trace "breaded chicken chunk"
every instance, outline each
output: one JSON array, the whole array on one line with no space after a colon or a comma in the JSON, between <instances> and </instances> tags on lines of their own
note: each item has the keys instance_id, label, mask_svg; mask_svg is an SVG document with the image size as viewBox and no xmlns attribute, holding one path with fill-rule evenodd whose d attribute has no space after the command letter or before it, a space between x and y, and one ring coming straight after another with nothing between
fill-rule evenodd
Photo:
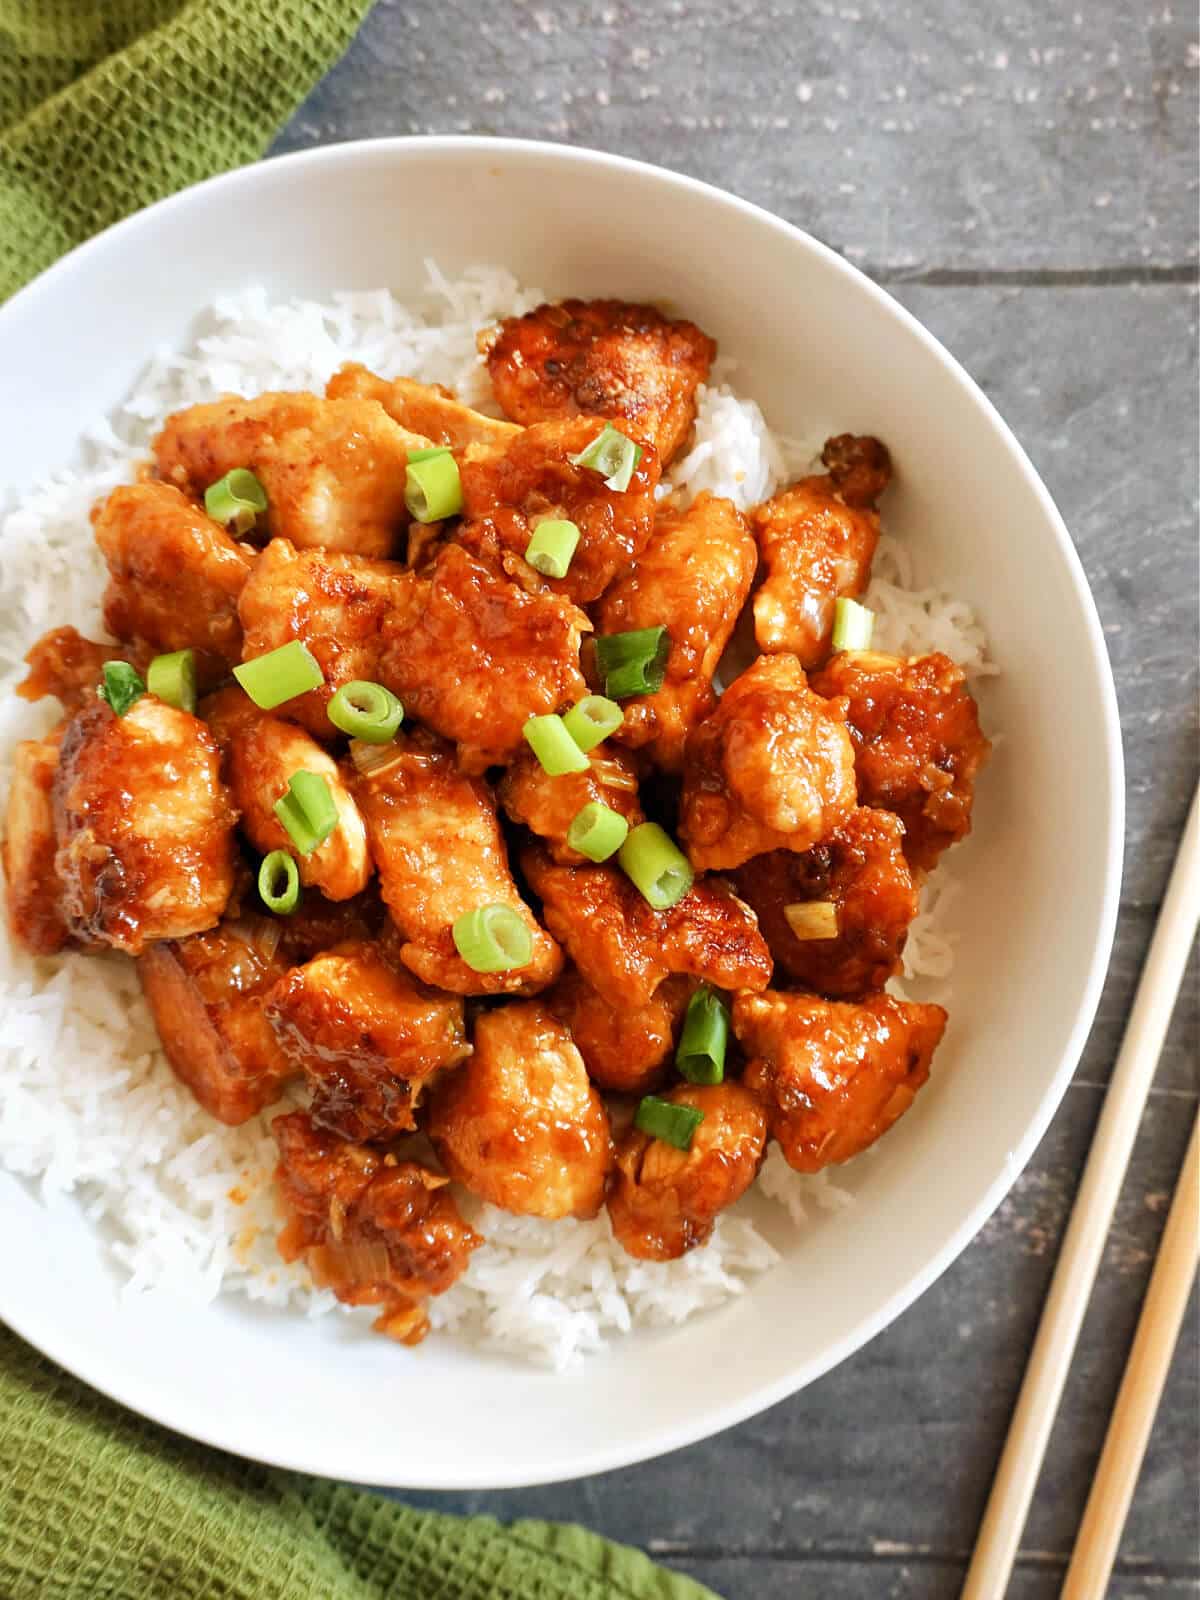
<instances>
[{"instance_id":1,"label":"breaded chicken chunk","mask_svg":"<svg viewBox=\"0 0 1200 1600\"><path fill-rule=\"evenodd\" d=\"M980 729L976 703L967 688L963 671L944 654L935 653L906 660L871 652L840 652L811 681L817 694L847 698L847 726L853 742L859 797L864 804L895 812L905 825L904 853L915 868L930 871L943 851L970 832L975 780L991 749Z\"/></svg>"},{"instance_id":2,"label":"breaded chicken chunk","mask_svg":"<svg viewBox=\"0 0 1200 1600\"><path fill-rule=\"evenodd\" d=\"M120 718L98 699L67 723L53 792L58 851L56 862L63 886L65 916L72 933L86 941L100 940L135 956L151 940L178 938L215 926L224 910L234 883L234 809L220 777L218 746L202 722L146 693Z\"/></svg>"},{"instance_id":3,"label":"breaded chicken chunk","mask_svg":"<svg viewBox=\"0 0 1200 1600\"><path fill-rule=\"evenodd\" d=\"M726 689L715 710L690 734L685 753L679 835L696 870L732 868L753 856L775 849L805 851L844 822L855 805L854 752L840 706L823 699L807 687L805 674L793 656L760 657Z\"/></svg>"},{"instance_id":4,"label":"breaded chicken chunk","mask_svg":"<svg viewBox=\"0 0 1200 1600\"><path fill-rule=\"evenodd\" d=\"M528 745L519 752L497 785L497 797L508 816L545 840L554 860L571 866L583 863L587 858L567 845L567 834L574 819L588 803L599 803L624 816L631 828L645 820L639 804L637 771L629 754L605 742L590 751L588 770L550 777Z\"/></svg>"},{"instance_id":5,"label":"breaded chicken chunk","mask_svg":"<svg viewBox=\"0 0 1200 1600\"><path fill-rule=\"evenodd\" d=\"M625 721L613 738L624 745L643 748L661 771L679 773L687 734L716 704L711 682L750 590L757 564L757 551L745 521L730 501L704 492L684 511L660 511L651 541L633 566L617 576L599 601L594 613L597 634L604 635L666 625L671 646L660 691L624 702Z\"/></svg>"},{"instance_id":6,"label":"breaded chicken chunk","mask_svg":"<svg viewBox=\"0 0 1200 1600\"><path fill-rule=\"evenodd\" d=\"M35 954L52 955L66 944L70 935L62 910L62 888L55 862L57 849L52 794L58 765L60 736L57 732L43 740L21 741L13 751L13 768L0 853L4 873L9 927L15 939Z\"/></svg>"},{"instance_id":7,"label":"breaded chicken chunk","mask_svg":"<svg viewBox=\"0 0 1200 1600\"><path fill-rule=\"evenodd\" d=\"M272 1127L281 1155L275 1177L285 1221L276 1243L285 1262L303 1258L317 1286L329 1288L343 1304L381 1307L373 1328L409 1346L422 1340L430 1327L423 1303L429 1296L444 1293L466 1271L471 1253L484 1241L462 1218L443 1177L416 1162L400 1160L393 1154L343 1141L315 1127L304 1113L294 1113L274 1119Z\"/></svg>"},{"instance_id":8,"label":"breaded chicken chunk","mask_svg":"<svg viewBox=\"0 0 1200 1600\"><path fill-rule=\"evenodd\" d=\"M460 403L451 391L437 385L424 385L410 378L383 379L358 363L346 363L329 380L325 393L331 398L376 401L398 423L409 432L426 437L433 445L446 447L457 453L472 443L503 447L522 431L517 424L486 416Z\"/></svg>"},{"instance_id":9,"label":"breaded chicken chunk","mask_svg":"<svg viewBox=\"0 0 1200 1600\"><path fill-rule=\"evenodd\" d=\"M765 988L773 968L769 952L752 913L720 879L702 879L668 911L654 911L623 872L608 863L573 867L556 865L541 846L530 846L521 854L521 866L534 892L541 898L546 925L561 942L586 980L612 1006L628 1011L644 1007L670 973L680 973L728 990Z\"/></svg>"},{"instance_id":10,"label":"breaded chicken chunk","mask_svg":"<svg viewBox=\"0 0 1200 1600\"><path fill-rule=\"evenodd\" d=\"M265 527L270 538L286 538L298 547L317 547L370 557L387 556L408 519L405 498L408 452L428 447L429 441L402 428L374 400L328 400L307 392L270 392L249 400L234 396L188 408L170 417L152 446L161 477L199 499L210 485L234 468L248 468L259 478L268 498Z\"/></svg>"},{"instance_id":11,"label":"breaded chicken chunk","mask_svg":"<svg viewBox=\"0 0 1200 1600\"><path fill-rule=\"evenodd\" d=\"M176 488L166 483L147 482L117 487L92 513L95 538L111 573L104 601L104 624L120 640L143 640L156 652L170 652L192 647L230 665L241 660L242 632L236 605L253 563L253 555Z\"/></svg>"},{"instance_id":12,"label":"breaded chicken chunk","mask_svg":"<svg viewBox=\"0 0 1200 1600\"><path fill-rule=\"evenodd\" d=\"M668 462L686 438L695 419L697 387L706 380L717 346L691 322L669 320L653 307L612 300L571 300L543 305L521 317L508 318L481 338L496 395L507 415L527 425L580 414L626 420L634 437L654 444L663 462Z\"/></svg>"},{"instance_id":13,"label":"breaded chicken chunk","mask_svg":"<svg viewBox=\"0 0 1200 1600\"><path fill-rule=\"evenodd\" d=\"M532 993L552 982L562 967L562 953L522 900L513 880L489 785L458 770L451 747L423 729L398 738L391 762L359 778L354 793L365 820L385 902L404 939L398 957L422 981L458 994ZM529 964L511 971L476 973L458 955L451 932L458 918L481 907L498 903L516 911L529 930L533 948Z\"/></svg>"},{"instance_id":14,"label":"breaded chicken chunk","mask_svg":"<svg viewBox=\"0 0 1200 1600\"><path fill-rule=\"evenodd\" d=\"M473 1052L466 1064L433 1088L427 1131L448 1174L479 1197L510 1212L547 1218L595 1216L600 1207L613 1156L607 1112L567 1031L539 1001L503 1005L480 1015L475 1027Z\"/></svg>"},{"instance_id":15,"label":"breaded chicken chunk","mask_svg":"<svg viewBox=\"0 0 1200 1600\"><path fill-rule=\"evenodd\" d=\"M100 643L85 638L72 626L51 630L38 639L24 657L31 671L15 690L22 699L34 702L49 695L58 698L66 712L72 713L94 700L96 690L103 680L103 665L114 660L126 660L143 674L152 652L143 645L132 647Z\"/></svg>"},{"instance_id":16,"label":"breaded chicken chunk","mask_svg":"<svg viewBox=\"0 0 1200 1600\"><path fill-rule=\"evenodd\" d=\"M630 1126L617 1145L615 1177L606 1200L614 1235L627 1253L641 1260L673 1260L709 1240L717 1214L733 1203L752 1185L764 1157L768 1118L757 1098L734 1080L708 1086L681 1084L662 1097L672 1104L701 1110L703 1118L694 1130L690 1148L685 1151Z\"/></svg>"},{"instance_id":17,"label":"breaded chicken chunk","mask_svg":"<svg viewBox=\"0 0 1200 1600\"><path fill-rule=\"evenodd\" d=\"M828 656L837 598L860 594L867 586L880 528L875 502L891 478L890 461L885 447L875 438L846 435L828 440L822 457L829 473L806 477L751 512L751 521L767 576L755 595L753 609L758 647L766 653L789 652L807 669L819 665Z\"/></svg>"},{"instance_id":18,"label":"breaded chicken chunk","mask_svg":"<svg viewBox=\"0 0 1200 1600\"><path fill-rule=\"evenodd\" d=\"M469 1052L460 997L431 992L394 966L374 942L344 943L291 971L273 990L266 1004L266 1016L284 1053L307 1073L315 1091L310 1114L315 1125L351 1141L381 1140L415 1127L414 1112L430 1076L463 1060Z\"/></svg>"},{"instance_id":19,"label":"breaded chicken chunk","mask_svg":"<svg viewBox=\"0 0 1200 1600\"><path fill-rule=\"evenodd\" d=\"M908 1109L929 1074L931 1059L945 1028L947 1014L941 1006L906 1003L880 993L859 1004L769 990L760 995L737 995L732 1014L734 1032L748 1058L742 1082L768 1107L771 1135L778 1141L789 1166L809 1173L847 1160L872 1144Z\"/></svg>"},{"instance_id":20,"label":"breaded chicken chunk","mask_svg":"<svg viewBox=\"0 0 1200 1600\"><path fill-rule=\"evenodd\" d=\"M695 988L695 981L685 976L666 977L643 1006L614 1007L573 968L542 996L545 1004L568 1029L593 1082L605 1090L641 1095L661 1083L671 1062L690 996Z\"/></svg>"},{"instance_id":21,"label":"breaded chicken chunk","mask_svg":"<svg viewBox=\"0 0 1200 1600\"><path fill-rule=\"evenodd\" d=\"M918 890L903 852L904 828L898 817L886 811L859 806L836 831L806 852L775 851L752 858L733 875L739 895L754 909L777 967L802 985L830 996L854 996L881 989L899 971L908 928L918 908ZM832 908L837 932L821 937L820 913L812 913L813 905Z\"/></svg>"}]
</instances>

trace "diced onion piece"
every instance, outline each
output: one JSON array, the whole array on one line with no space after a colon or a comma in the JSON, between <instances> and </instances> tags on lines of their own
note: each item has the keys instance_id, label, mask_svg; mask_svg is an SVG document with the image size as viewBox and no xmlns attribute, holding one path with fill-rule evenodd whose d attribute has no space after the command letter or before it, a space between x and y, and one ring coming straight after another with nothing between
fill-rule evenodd
<instances>
[{"instance_id":1,"label":"diced onion piece","mask_svg":"<svg viewBox=\"0 0 1200 1600\"><path fill-rule=\"evenodd\" d=\"M149 664L146 681L148 691L167 704L194 714L197 701L195 652L189 648L155 657Z\"/></svg>"},{"instance_id":2,"label":"diced onion piece","mask_svg":"<svg viewBox=\"0 0 1200 1600\"><path fill-rule=\"evenodd\" d=\"M590 759L592 772L602 786L609 787L623 792L637 794L639 787L636 775L609 757L593 754Z\"/></svg>"},{"instance_id":3,"label":"diced onion piece","mask_svg":"<svg viewBox=\"0 0 1200 1600\"><path fill-rule=\"evenodd\" d=\"M380 772L387 767L393 765L403 752L402 744L394 740L386 745L374 744L356 739L351 741L349 751L353 765L359 774L367 776Z\"/></svg>"},{"instance_id":4,"label":"diced onion piece","mask_svg":"<svg viewBox=\"0 0 1200 1600\"><path fill-rule=\"evenodd\" d=\"M352 680L338 688L326 710L331 723L341 731L369 744L385 744L393 740L403 718L403 706L399 699L381 684L366 680Z\"/></svg>"},{"instance_id":5,"label":"diced onion piece","mask_svg":"<svg viewBox=\"0 0 1200 1600\"><path fill-rule=\"evenodd\" d=\"M238 918L224 921L222 927L229 935L240 940L269 962L276 954L282 935L280 925L274 918L248 913Z\"/></svg>"},{"instance_id":6,"label":"diced onion piece","mask_svg":"<svg viewBox=\"0 0 1200 1600\"><path fill-rule=\"evenodd\" d=\"M560 579L566 576L580 537L580 530L573 521L547 518L537 525L525 550L525 560L544 576Z\"/></svg>"},{"instance_id":7,"label":"diced onion piece","mask_svg":"<svg viewBox=\"0 0 1200 1600\"><path fill-rule=\"evenodd\" d=\"M588 770L589 760L567 730L561 717L552 714L530 717L523 726L523 734L545 772L551 776Z\"/></svg>"},{"instance_id":8,"label":"diced onion piece","mask_svg":"<svg viewBox=\"0 0 1200 1600\"><path fill-rule=\"evenodd\" d=\"M303 642L295 639L276 649L233 667L233 675L254 704L264 710L269 710L301 694L321 686L324 682L323 670Z\"/></svg>"},{"instance_id":9,"label":"diced onion piece","mask_svg":"<svg viewBox=\"0 0 1200 1600\"><path fill-rule=\"evenodd\" d=\"M874 612L850 598L841 597L836 600L832 644L833 651L867 650L871 642L875 617Z\"/></svg>"},{"instance_id":10,"label":"diced onion piece","mask_svg":"<svg viewBox=\"0 0 1200 1600\"><path fill-rule=\"evenodd\" d=\"M620 727L624 720L624 713L616 702L601 695L589 695L575 704L562 718L565 727L579 748L587 753Z\"/></svg>"},{"instance_id":11,"label":"diced onion piece","mask_svg":"<svg viewBox=\"0 0 1200 1600\"><path fill-rule=\"evenodd\" d=\"M461 480L458 465L449 450L438 450L431 453L420 451L409 454L406 472L406 506L414 520L424 525L456 514L462 510L463 502Z\"/></svg>"},{"instance_id":12,"label":"diced onion piece","mask_svg":"<svg viewBox=\"0 0 1200 1600\"><path fill-rule=\"evenodd\" d=\"M252 471L245 468L234 468L207 488L204 498L206 512L214 520L238 535L243 535L254 528L258 516L268 509L268 500L264 487Z\"/></svg>"},{"instance_id":13,"label":"diced onion piece","mask_svg":"<svg viewBox=\"0 0 1200 1600\"><path fill-rule=\"evenodd\" d=\"M629 832L629 824L624 816L599 802L589 802L577 814L568 828L566 842L569 847L595 862L601 862L612 856L623 844Z\"/></svg>"},{"instance_id":14,"label":"diced onion piece","mask_svg":"<svg viewBox=\"0 0 1200 1600\"><path fill-rule=\"evenodd\" d=\"M459 917L452 926L452 937L458 953L471 970L482 974L514 970L526 966L532 957L532 937L527 923L512 907L502 904L489 904L477 908Z\"/></svg>"},{"instance_id":15,"label":"diced onion piece","mask_svg":"<svg viewBox=\"0 0 1200 1600\"><path fill-rule=\"evenodd\" d=\"M606 694L615 700L646 693L656 693L662 686L670 650L670 636L665 625L596 637L595 654L597 670L604 680Z\"/></svg>"},{"instance_id":16,"label":"diced onion piece","mask_svg":"<svg viewBox=\"0 0 1200 1600\"><path fill-rule=\"evenodd\" d=\"M337 808L327 782L323 776L299 770L290 777L288 792L276 801L273 808L276 816L301 855L307 855L319 847L337 826L338 818Z\"/></svg>"},{"instance_id":17,"label":"diced onion piece","mask_svg":"<svg viewBox=\"0 0 1200 1600\"><path fill-rule=\"evenodd\" d=\"M704 1112L698 1108L679 1104L654 1096L646 1096L639 1103L635 1117L635 1124L638 1129L683 1151L690 1150L695 1131L704 1118Z\"/></svg>"},{"instance_id":18,"label":"diced onion piece","mask_svg":"<svg viewBox=\"0 0 1200 1600\"><path fill-rule=\"evenodd\" d=\"M103 663L103 682L98 691L99 697L107 703L117 717L123 717L137 700L146 692L146 686L141 677L129 663L117 660Z\"/></svg>"},{"instance_id":19,"label":"diced onion piece","mask_svg":"<svg viewBox=\"0 0 1200 1600\"><path fill-rule=\"evenodd\" d=\"M295 911L300 901L300 884L298 868L292 856L284 850L276 850L269 853L260 864L257 883L259 895L264 905L276 915L288 915Z\"/></svg>"},{"instance_id":20,"label":"diced onion piece","mask_svg":"<svg viewBox=\"0 0 1200 1600\"><path fill-rule=\"evenodd\" d=\"M800 941L813 941L837 939L839 931L836 904L830 900L789 904L784 907L784 915L795 938Z\"/></svg>"},{"instance_id":21,"label":"diced onion piece","mask_svg":"<svg viewBox=\"0 0 1200 1600\"><path fill-rule=\"evenodd\" d=\"M645 822L632 829L619 852L619 863L650 905L657 910L668 909L679 901L692 887L694 874L688 859L665 831L657 823Z\"/></svg>"},{"instance_id":22,"label":"diced onion piece","mask_svg":"<svg viewBox=\"0 0 1200 1600\"><path fill-rule=\"evenodd\" d=\"M597 471L604 477L606 487L617 492L626 492L643 454L642 448L615 428L611 423L606 423L603 429L581 453L568 458L571 464Z\"/></svg>"},{"instance_id":23,"label":"diced onion piece","mask_svg":"<svg viewBox=\"0 0 1200 1600\"><path fill-rule=\"evenodd\" d=\"M692 1083L709 1085L722 1083L730 1025L730 1012L720 997L711 987L701 986L690 999L675 1060L681 1075Z\"/></svg>"}]
</instances>

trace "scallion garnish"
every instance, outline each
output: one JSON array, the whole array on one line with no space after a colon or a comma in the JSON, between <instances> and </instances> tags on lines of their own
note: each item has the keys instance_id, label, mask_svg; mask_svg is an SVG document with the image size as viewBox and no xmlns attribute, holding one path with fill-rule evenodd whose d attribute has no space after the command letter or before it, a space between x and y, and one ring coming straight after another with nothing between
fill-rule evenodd
<instances>
[{"instance_id":1,"label":"scallion garnish","mask_svg":"<svg viewBox=\"0 0 1200 1600\"><path fill-rule=\"evenodd\" d=\"M462 488L458 465L449 450L441 449L432 452L420 451L410 453L406 470L406 506L416 522L426 524L457 514L463 507Z\"/></svg>"},{"instance_id":2,"label":"scallion garnish","mask_svg":"<svg viewBox=\"0 0 1200 1600\"><path fill-rule=\"evenodd\" d=\"M301 855L307 855L320 846L336 827L338 819L337 809L325 777L305 771L298 771L290 777L288 792L276 801L273 808L276 816Z\"/></svg>"},{"instance_id":3,"label":"scallion garnish","mask_svg":"<svg viewBox=\"0 0 1200 1600\"><path fill-rule=\"evenodd\" d=\"M546 519L538 524L525 550L525 560L544 576L560 579L566 576L580 537L578 525L569 520Z\"/></svg>"},{"instance_id":4,"label":"scallion garnish","mask_svg":"<svg viewBox=\"0 0 1200 1600\"><path fill-rule=\"evenodd\" d=\"M255 474L246 468L234 468L206 490L204 498L206 512L211 518L239 535L249 532L255 525L258 516L267 510L268 502L265 490Z\"/></svg>"},{"instance_id":5,"label":"scallion garnish","mask_svg":"<svg viewBox=\"0 0 1200 1600\"><path fill-rule=\"evenodd\" d=\"M595 655L597 670L604 680L606 695L616 700L647 693L656 693L662 686L670 650L670 637L666 626L660 626L600 636L595 639Z\"/></svg>"},{"instance_id":6,"label":"scallion garnish","mask_svg":"<svg viewBox=\"0 0 1200 1600\"><path fill-rule=\"evenodd\" d=\"M618 729L624 720L624 714L619 706L612 700L600 695L591 695L585 697L563 715L562 720L569 734L582 751L589 751Z\"/></svg>"},{"instance_id":7,"label":"scallion garnish","mask_svg":"<svg viewBox=\"0 0 1200 1600\"><path fill-rule=\"evenodd\" d=\"M359 740L372 744L384 744L393 739L403 718L403 706L399 699L380 683L364 680L353 680L341 686L329 702L327 714L331 723L341 731Z\"/></svg>"},{"instance_id":8,"label":"scallion garnish","mask_svg":"<svg viewBox=\"0 0 1200 1600\"><path fill-rule=\"evenodd\" d=\"M566 842L569 847L595 862L601 862L612 856L623 844L629 832L629 824L624 816L599 802L589 802L575 816L567 831Z\"/></svg>"},{"instance_id":9,"label":"scallion garnish","mask_svg":"<svg viewBox=\"0 0 1200 1600\"><path fill-rule=\"evenodd\" d=\"M666 910L678 902L691 888L694 874L688 859L660 826L652 822L645 822L632 829L619 852L619 863L653 909Z\"/></svg>"},{"instance_id":10,"label":"scallion garnish","mask_svg":"<svg viewBox=\"0 0 1200 1600\"><path fill-rule=\"evenodd\" d=\"M568 731L561 717L552 714L530 717L523 726L523 734L545 772L551 776L588 770L588 759Z\"/></svg>"},{"instance_id":11,"label":"scallion garnish","mask_svg":"<svg viewBox=\"0 0 1200 1600\"><path fill-rule=\"evenodd\" d=\"M295 911L300 901L300 881L297 865L289 853L281 849L270 852L261 862L257 882L259 896L268 909L277 915L288 915Z\"/></svg>"},{"instance_id":12,"label":"scallion garnish","mask_svg":"<svg viewBox=\"0 0 1200 1600\"><path fill-rule=\"evenodd\" d=\"M849 598L841 597L836 600L834 624L832 636L832 650L837 651L868 650L872 638L875 615L870 609Z\"/></svg>"},{"instance_id":13,"label":"scallion garnish","mask_svg":"<svg viewBox=\"0 0 1200 1600\"><path fill-rule=\"evenodd\" d=\"M678 1104L655 1096L646 1096L640 1101L635 1117L635 1124L638 1129L683 1151L690 1149L696 1129L704 1118L704 1112L696 1107Z\"/></svg>"},{"instance_id":14,"label":"scallion garnish","mask_svg":"<svg viewBox=\"0 0 1200 1600\"><path fill-rule=\"evenodd\" d=\"M146 681L149 692L169 705L191 712L195 711L197 700L195 653L190 648L154 657L149 664Z\"/></svg>"},{"instance_id":15,"label":"scallion garnish","mask_svg":"<svg viewBox=\"0 0 1200 1600\"><path fill-rule=\"evenodd\" d=\"M286 645L233 667L233 675L249 697L259 709L269 710L324 683L322 668L301 640L291 640Z\"/></svg>"},{"instance_id":16,"label":"scallion garnish","mask_svg":"<svg viewBox=\"0 0 1200 1600\"><path fill-rule=\"evenodd\" d=\"M702 986L690 998L675 1061L683 1078L695 1084L717 1084L722 1082L730 1025L730 1012L718 994L709 986Z\"/></svg>"},{"instance_id":17,"label":"scallion garnish","mask_svg":"<svg viewBox=\"0 0 1200 1600\"><path fill-rule=\"evenodd\" d=\"M532 936L524 919L512 908L503 904L489 904L477 908L459 917L452 926L452 936L456 949L467 966L477 973L489 973L513 970L528 965L532 955Z\"/></svg>"},{"instance_id":18,"label":"scallion garnish","mask_svg":"<svg viewBox=\"0 0 1200 1600\"><path fill-rule=\"evenodd\" d=\"M408 452L406 460L410 463L423 461L451 453L449 446L432 446Z\"/></svg>"},{"instance_id":19,"label":"scallion garnish","mask_svg":"<svg viewBox=\"0 0 1200 1600\"><path fill-rule=\"evenodd\" d=\"M137 700L146 692L146 685L141 677L129 663L117 660L104 663L103 669L103 683L98 690L99 697L107 703L117 717L123 717Z\"/></svg>"},{"instance_id":20,"label":"scallion garnish","mask_svg":"<svg viewBox=\"0 0 1200 1600\"><path fill-rule=\"evenodd\" d=\"M613 491L626 492L643 454L642 448L607 422L600 433L580 454L568 457L571 464L597 471L604 477L606 486Z\"/></svg>"},{"instance_id":21,"label":"scallion garnish","mask_svg":"<svg viewBox=\"0 0 1200 1600\"><path fill-rule=\"evenodd\" d=\"M833 901L785 904L784 914L790 929L796 939L802 941L833 940L839 935L837 907Z\"/></svg>"}]
</instances>

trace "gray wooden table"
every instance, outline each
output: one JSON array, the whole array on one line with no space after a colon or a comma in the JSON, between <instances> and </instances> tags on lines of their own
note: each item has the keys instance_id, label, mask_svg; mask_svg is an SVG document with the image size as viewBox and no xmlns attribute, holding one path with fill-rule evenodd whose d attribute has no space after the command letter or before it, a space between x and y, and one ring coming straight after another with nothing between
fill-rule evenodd
<instances>
[{"instance_id":1,"label":"gray wooden table","mask_svg":"<svg viewBox=\"0 0 1200 1600\"><path fill-rule=\"evenodd\" d=\"M517 135L591 145L657 162L736 191L815 233L891 289L963 362L1017 432L1054 494L1080 549L1104 622L1122 707L1130 795L1126 874L1115 956L1094 1034L1061 1111L1017 1188L954 1267L895 1325L825 1379L749 1423L656 1463L571 1484L519 1492L410 1497L437 1508L572 1519L648 1550L735 1600L954 1597L961 1580L1196 774L1195 673L1197 638L1197 48L1190 7L1177 0L1009 0L985 9L955 0L810 0L806 5L741 0L379 0L356 44L282 134L279 150L369 135L444 132ZM1057 1595L1197 1101L1197 987L1193 981L1171 1032L1010 1593L1017 1600ZM1110 1592L1121 1600L1200 1596L1198 1335L1194 1306L1162 1407Z\"/></svg>"}]
</instances>

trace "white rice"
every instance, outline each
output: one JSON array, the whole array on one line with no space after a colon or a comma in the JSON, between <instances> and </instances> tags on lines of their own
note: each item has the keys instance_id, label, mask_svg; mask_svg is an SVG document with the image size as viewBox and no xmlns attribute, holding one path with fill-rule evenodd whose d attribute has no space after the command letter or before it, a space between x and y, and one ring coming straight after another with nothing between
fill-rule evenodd
<instances>
[{"instance_id":1,"label":"white rice","mask_svg":"<svg viewBox=\"0 0 1200 1600\"><path fill-rule=\"evenodd\" d=\"M276 1256L270 1175L276 1158L266 1116L231 1130L210 1119L174 1077L158 1045L132 964L115 956L36 959L12 945L6 927L0 933L0 1165L35 1184L46 1200L73 1193L125 1276L125 1294L161 1287L203 1304L222 1291L316 1315L336 1303ZM0 782L6 786L14 743L50 727L54 703L29 706L10 692L23 671L21 656L41 631L68 623L101 637L99 603L105 577L86 516L95 499L130 476L167 413L230 391L250 396L272 388L320 388L344 360L452 386L467 403L498 412L474 339L481 325L534 307L544 296L495 267L478 267L451 283L429 262L429 293L420 305L401 306L387 290L339 295L330 303L271 303L260 288L217 302L188 350L157 350L135 394L84 438L79 463L29 492L0 521ZM674 1324L738 1294L779 1257L760 1226L764 1209L775 1209L784 1228L852 1200L825 1176L795 1175L773 1147L753 1194L719 1218L711 1243L672 1264L634 1262L614 1243L607 1219L550 1223L510 1215L460 1195L464 1210L488 1238L458 1285L431 1305L434 1324L454 1334L560 1370L634 1327ZM707 488L744 508L766 498L806 464L812 450L774 437L755 403L737 394L723 368L701 393L694 445L670 471L670 488L685 502ZM988 671L984 633L967 605L936 589L915 587L907 550L884 538L867 602L877 612L876 647L908 654L941 648L974 675ZM949 912L956 886L942 869L928 890L906 950L906 976L945 979L954 963Z\"/></svg>"}]
</instances>

